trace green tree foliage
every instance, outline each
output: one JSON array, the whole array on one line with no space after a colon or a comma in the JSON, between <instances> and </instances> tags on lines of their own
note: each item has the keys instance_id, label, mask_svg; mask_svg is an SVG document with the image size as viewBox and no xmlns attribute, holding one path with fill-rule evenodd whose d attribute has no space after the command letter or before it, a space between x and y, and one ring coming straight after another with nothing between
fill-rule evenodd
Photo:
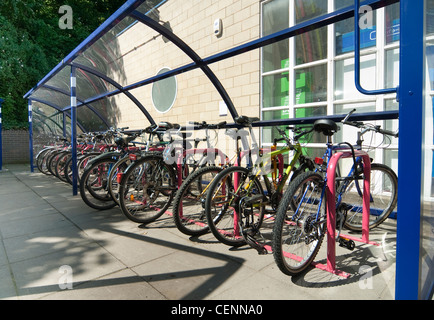
<instances>
[{"instance_id":1,"label":"green tree foliage","mask_svg":"<svg viewBox=\"0 0 434 320\"><path fill-rule=\"evenodd\" d=\"M23 99L23 95L29 90L92 32L123 4L126 0L0 0L0 97L5 100L2 110L4 128L27 127L27 101ZM69 5L73 11L73 29L59 29L59 20L62 15L58 9L63 5Z\"/></svg>"}]
</instances>

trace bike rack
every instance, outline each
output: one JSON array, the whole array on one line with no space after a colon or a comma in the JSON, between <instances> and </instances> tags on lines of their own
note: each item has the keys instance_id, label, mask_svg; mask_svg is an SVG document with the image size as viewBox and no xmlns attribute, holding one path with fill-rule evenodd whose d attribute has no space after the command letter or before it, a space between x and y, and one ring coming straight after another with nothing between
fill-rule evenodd
<instances>
[{"instance_id":1,"label":"bike rack","mask_svg":"<svg viewBox=\"0 0 434 320\"><path fill-rule=\"evenodd\" d=\"M326 191L327 203L327 265L324 267L315 266L324 270L346 278L351 276L347 273L336 269L336 191L335 186L336 168L340 159L353 157L352 152L337 152L331 157L327 171L327 187ZM363 158L364 168L363 199L362 224L362 238L345 235L341 237L368 244L379 245L377 242L369 241L369 225L370 203L370 179L371 165L370 158L367 152L359 150L354 150L354 156Z\"/></svg>"}]
</instances>

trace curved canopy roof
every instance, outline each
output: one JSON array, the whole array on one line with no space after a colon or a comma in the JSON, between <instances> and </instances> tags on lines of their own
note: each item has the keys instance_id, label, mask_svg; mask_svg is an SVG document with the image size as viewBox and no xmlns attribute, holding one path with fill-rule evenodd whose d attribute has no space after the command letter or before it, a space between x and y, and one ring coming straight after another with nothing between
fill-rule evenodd
<instances>
[{"instance_id":1,"label":"curved canopy roof","mask_svg":"<svg viewBox=\"0 0 434 320\"><path fill-rule=\"evenodd\" d=\"M205 80L212 85L225 103L233 119L239 114L230 96L209 65L320 27L354 16L354 7L352 6L318 17L297 25L249 42L244 43L221 52L217 46L214 53L209 47L205 50L200 42L195 40L194 34L187 34L184 39L177 35L178 12L187 13L193 2L173 0L129 0L120 8L23 97L32 101L33 110L39 119L45 119L44 124L57 123L56 128L63 127L56 119L61 114L69 118L71 106L71 68L75 69L76 81L77 123L81 131L93 131L104 130L110 127L117 127L119 112L126 100L136 106L147 123L142 126L154 123L149 104L144 106L137 89L163 79L189 71L201 72ZM154 61L147 61L151 55L155 55L149 44L161 36L164 41L164 48L159 52L164 62L160 67L168 67L164 73L148 74L131 63L125 64L125 54L134 54L135 60L152 64ZM128 32L134 32L133 43L127 43L120 40L123 34ZM165 52L178 51L177 59L164 60ZM385 6L383 1L364 1L373 7ZM262 121L259 125L267 125L274 124ZM168 15L167 6L174 6ZM194 2L200 6L202 2Z\"/></svg>"}]
</instances>

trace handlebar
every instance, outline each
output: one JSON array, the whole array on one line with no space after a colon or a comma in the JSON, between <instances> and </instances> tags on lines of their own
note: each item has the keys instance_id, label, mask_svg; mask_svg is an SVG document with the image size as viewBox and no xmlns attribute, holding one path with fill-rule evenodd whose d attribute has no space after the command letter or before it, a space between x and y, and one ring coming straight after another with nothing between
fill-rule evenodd
<instances>
[{"instance_id":1,"label":"handlebar","mask_svg":"<svg viewBox=\"0 0 434 320\"><path fill-rule=\"evenodd\" d=\"M213 124L209 124L204 121L201 122L189 121L189 124L191 124L200 128L200 129L204 128L211 129L220 129L225 127L227 122L225 121L219 122L221 123Z\"/></svg>"},{"instance_id":2,"label":"handlebar","mask_svg":"<svg viewBox=\"0 0 434 320\"><path fill-rule=\"evenodd\" d=\"M349 121L348 118L357 110L355 109L354 109L349 112L341 122L344 124L349 125L362 129L366 132L367 131L372 131L386 135L389 135L397 138L399 135L399 131L394 132L389 130L381 129L381 126L377 125L376 126L357 121Z\"/></svg>"}]
</instances>

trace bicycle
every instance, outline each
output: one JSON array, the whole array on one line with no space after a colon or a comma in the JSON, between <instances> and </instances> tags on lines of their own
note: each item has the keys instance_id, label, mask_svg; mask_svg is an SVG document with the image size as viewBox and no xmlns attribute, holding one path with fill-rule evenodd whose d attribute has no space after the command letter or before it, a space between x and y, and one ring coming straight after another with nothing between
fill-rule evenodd
<instances>
[{"instance_id":1,"label":"bicycle","mask_svg":"<svg viewBox=\"0 0 434 320\"><path fill-rule=\"evenodd\" d=\"M205 201L206 193L211 182L217 174L230 164L226 156L225 160L220 154L220 166L216 166L213 162L215 160L216 151L218 155L218 150L212 147L209 143L209 139L207 139L207 155L215 159L209 159L212 165L203 166L193 172L183 181L176 194L173 203L173 207L172 214L174 222L179 231L187 235L194 236L198 236L207 233L209 229L207 224L204 205ZM191 123L198 129L206 129L205 136L209 136L208 130L217 130L225 127L226 123L225 121L218 124L208 124L205 122L200 123L196 122Z\"/></svg>"},{"instance_id":2,"label":"bicycle","mask_svg":"<svg viewBox=\"0 0 434 320\"><path fill-rule=\"evenodd\" d=\"M238 164L222 170L215 178L210 186L206 197L205 208L208 225L214 236L221 242L227 245L236 247L247 244L254 248L261 254L265 254L267 251L264 244L264 240L259 232L266 212L266 207L271 207L266 213L273 213L280 201L284 187L290 176L291 172L299 174L303 171L313 169L314 165L312 161L304 156L298 139L309 131L298 131L293 143L282 129L276 128L283 138L276 139L275 144L279 141L285 141L285 147L265 154L266 160L260 157L258 165L252 167L250 154L255 154L260 156L259 149L252 130L252 123L260 119L242 116L235 119L236 123L248 127L252 140L252 147L248 152L250 165L243 167ZM287 168L283 170L283 154L294 150L293 157ZM272 167L272 173L271 182L267 175ZM262 175L265 191L259 180ZM296 170L296 163L300 163L300 167Z\"/></svg>"},{"instance_id":3,"label":"bicycle","mask_svg":"<svg viewBox=\"0 0 434 320\"><path fill-rule=\"evenodd\" d=\"M370 203L370 213L369 230L378 226L388 218L396 206L397 200L397 192L398 178L395 172L389 167L383 164L377 163L371 163L370 190L371 190ZM363 195L361 190L363 189L359 182L364 180L362 178L352 181L345 179L340 183L341 178L338 178L337 192L341 210L346 210L346 216L344 226L348 229L354 231L362 231L362 201ZM348 119L357 109L353 109L342 121L343 124L352 126L360 129L357 133L357 140L354 150L362 150L363 135L370 131L383 134L385 137L388 136L398 137L398 132L393 132L371 124L366 124L362 122L350 121ZM356 174L361 175L363 171L360 161L356 158L358 165Z\"/></svg>"},{"instance_id":4,"label":"bicycle","mask_svg":"<svg viewBox=\"0 0 434 320\"><path fill-rule=\"evenodd\" d=\"M113 179L115 173L118 174L125 164L124 159L128 159L133 154L140 152L140 148L136 147L130 147L129 144L134 142L135 139L145 133L149 133L149 141L152 140L154 125L148 128L128 133L124 132L128 137L118 136L115 140L117 147L116 151L103 153L89 160L83 173L80 179L80 194L84 202L89 206L95 209L104 210L112 208L118 204L114 188L110 189L110 183ZM119 134L123 130L118 130ZM150 145L148 143L148 151Z\"/></svg>"},{"instance_id":5,"label":"bicycle","mask_svg":"<svg viewBox=\"0 0 434 320\"><path fill-rule=\"evenodd\" d=\"M140 223L148 223L153 221L160 217L167 209L171 204L175 194L179 187L182 183L183 179L200 167L207 165L209 148L200 149L196 148L185 150L185 139L182 140L175 140L167 147L163 153L150 153L140 157L129 166L124 173L121 180L119 190L119 205L122 211L130 220ZM181 127L177 124L166 123L167 130L175 129L179 135ZM186 160L188 155L193 156L200 153L201 158L190 163ZM224 154L217 150L221 157L226 158ZM182 147L177 147L178 143L182 143ZM186 138L187 134L183 134L183 138ZM217 151L213 147L212 150Z\"/></svg>"},{"instance_id":6,"label":"bicycle","mask_svg":"<svg viewBox=\"0 0 434 320\"><path fill-rule=\"evenodd\" d=\"M353 164L348 176L337 178L336 222L337 240L340 245L352 250L354 249L354 241L340 237L340 232L345 223L346 217L353 207L358 207L351 204L351 199L360 199L362 187L358 186L359 181L363 181L363 174L361 158L354 156L354 147L348 143L333 144L331 138L338 129L336 122L327 119L316 120L313 126L314 131L323 133L327 137L326 150L323 158L315 159L318 166L315 171L300 174L287 189L277 210L273 231L272 244L274 259L280 270L287 275L296 275L304 271L316 257L326 232L327 219L326 212L327 172L329 161L334 151L350 148L352 152ZM395 193L391 194L389 204L383 211L382 216L386 217L391 211L396 203L397 181L390 175ZM382 194L374 194L382 190L371 185L370 199L372 203L378 197L382 197ZM386 166L371 164L371 172L379 171L389 174L392 170L381 170ZM375 127L376 132L388 135L396 135L395 133ZM342 122L348 124L347 120L353 111ZM355 188L348 188L352 183ZM362 146L358 143L357 148ZM373 205L371 211L375 209Z\"/></svg>"}]
</instances>

